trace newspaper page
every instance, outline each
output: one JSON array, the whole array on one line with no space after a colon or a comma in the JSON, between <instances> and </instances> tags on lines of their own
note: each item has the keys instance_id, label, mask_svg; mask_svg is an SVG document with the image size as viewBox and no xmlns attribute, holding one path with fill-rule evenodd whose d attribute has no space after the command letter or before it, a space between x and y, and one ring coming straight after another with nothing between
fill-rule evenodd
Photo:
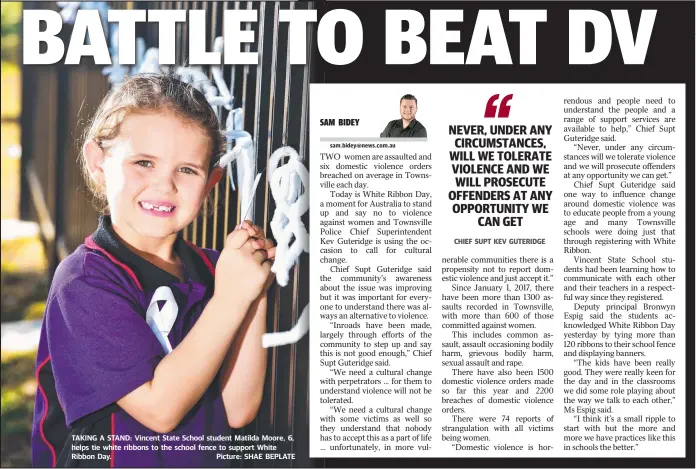
<instances>
[{"instance_id":1,"label":"newspaper page","mask_svg":"<svg viewBox=\"0 0 696 469\"><path fill-rule=\"evenodd\" d=\"M382 2L321 0L314 2L2 2L2 452L1 467L423 467L694 466L694 2L493 2Z\"/></svg>"},{"instance_id":2,"label":"newspaper page","mask_svg":"<svg viewBox=\"0 0 696 469\"><path fill-rule=\"evenodd\" d=\"M345 23L345 50L323 54L323 81L311 86L311 279L311 456L351 458L441 458L431 464L451 464L461 458L621 458L688 457L693 425L690 420L693 334L689 226L692 180L689 80L693 73L663 61L660 77L650 71L669 40L660 38L665 11L638 4L593 10L549 4L493 9L489 5L441 3L416 8L350 9L330 12Z\"/></svg>"}]
</instances>

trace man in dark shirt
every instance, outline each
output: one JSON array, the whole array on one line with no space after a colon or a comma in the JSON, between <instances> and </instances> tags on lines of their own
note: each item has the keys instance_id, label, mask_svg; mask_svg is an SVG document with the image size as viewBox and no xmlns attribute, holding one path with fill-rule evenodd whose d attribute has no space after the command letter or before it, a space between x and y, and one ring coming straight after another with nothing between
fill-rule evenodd
<instances>
[{"instance_id":1,"label":"man in dark shirt","mask_svg":"<svg viewBox=\"0 0 696 469\"><path fill-rule=\"evenodd\" d=\"M405 94L400 101L400 110L401 118L396 120L390 121L380 135L380 137L418 137L423 138L427 137L427 132L424 126L419 122L415 118L417 110L417 99L412 94Z\"/></svg>"}]
</instances>

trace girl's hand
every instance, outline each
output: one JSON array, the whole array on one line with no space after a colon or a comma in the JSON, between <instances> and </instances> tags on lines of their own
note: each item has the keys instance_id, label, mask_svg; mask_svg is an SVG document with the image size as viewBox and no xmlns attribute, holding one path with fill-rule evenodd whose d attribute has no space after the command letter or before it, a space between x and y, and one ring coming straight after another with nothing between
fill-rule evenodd
<instances>
[{"instance_id":1,"label":"girl's hand","mask_svg":"<svg viewBox=\"0 0 696 469\"><path fill-rule=\"evenodd\" d=\"M216 266L215 295L224 304L229 304L243 302L245 306L244 311L268 286L272 260L275 255L275 249L270 241L264 238L256 239L253 235L262 236L262 231L247 221L228 235ZM269 260L269 251L271 256Z\"/></svg>"},{"instance_id":2,"label":"girl's hand","mask_svg":"<svg viewBox=\"0 0 696 469\"><path fill-rule=\"evenodd\" d=\"M252 223L251 221L245 220L240 224L239 229L246 229L250 237L255 238L257 242L255 245L259 249L263 249L267 251L267 260L275 260L276 248L272 240L266 238L264 233L261 227Z\"/></svg>"},{"instance_id":3,"label":"girl's hand","mask_svg":"<svg viewBox=\"0 0 696 469\"><path fill-rule=\"evenodd\" d=\"M254 245L255 249L262 249L266 251L267 260L272 263L274 261L276 253L276 247L271 239L266 238L263 229L259 226L253 224L250 220L246 220L238 227L241 229L246 229L249 235L253 238L255 238ZM267 292L275 278L275 274L271 272L268 277L261 294L263 294Z\"/></svg>"}]
</instances>

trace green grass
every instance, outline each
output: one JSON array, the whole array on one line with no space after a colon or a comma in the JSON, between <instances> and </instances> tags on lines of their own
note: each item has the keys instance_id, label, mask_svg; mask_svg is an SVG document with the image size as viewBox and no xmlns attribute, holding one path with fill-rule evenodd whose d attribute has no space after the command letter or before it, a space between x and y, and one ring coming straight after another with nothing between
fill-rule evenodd
<instances>
[{"instance_id":1,"label":"green grass","mask_svg":"<svg viewBox=\"0 0 696 469\"><path fill-rule=\"evenodd\" d=\"M42 319L43 305L46 299L48 291L48 279L46 273L26 274L16 275L3 272L1 281L0 310L1 311L0 320L5 322L34 319Z\"/></svg>"},{"instance_id":2,"label":"green grass","mask_svg":"<svg viewBox=\"0 0 696 469\"><path fill-rule=\"evenodd\" d=\"M36 388L35 373L36 352L20 353L3 353L0 375L1 389L0 467L31 467L31 429ZM46 272L15 274L3 272L1 293L2 301L0 308L2 321L14 321L24 319L40 319L43 315L48 288L48 277Z\"/></svg>"},{"instance_id":3,"label":"green grass","mask_svg":"<svg viewBox=\"0 0 696 469\"><path fill-rule=\"evenodd\" d=\"M31 444L30 439L36 384L34 376L35 358L35 352L18 354L3 354L1 369L1 424L0 467L31 467Z\"/></svg>"},{"instance_id":4,"label":"green grass","mask_svg":"<svg viewBox=\"0 0 696 469\"><path fill-rule=\"evenodd\" d=\"M20 162L19 158L10 158L7 151L10 146L21 144L21 130L19 124L21 109L21 67L4 59L19 60L19 38L22 7L20 2L3 2L0 6L0 13L2 20L2 61L0 65L1 77L0 87L2 126L0 130L1 144L1 178L2 219L19 217ZM0 467L31 467L31 443L30 439L36 384L34 376L35 352L30 353L12 354L3 353L0 374L1 392ZM27 314L35 317L41 306L36 304L45 300L48 287L43 250L38 239L22 239L2 244L2 265L0 319L4 321L24 319ZM26 271L27 266L37 267Z\"/></svg>"}]
</instances>

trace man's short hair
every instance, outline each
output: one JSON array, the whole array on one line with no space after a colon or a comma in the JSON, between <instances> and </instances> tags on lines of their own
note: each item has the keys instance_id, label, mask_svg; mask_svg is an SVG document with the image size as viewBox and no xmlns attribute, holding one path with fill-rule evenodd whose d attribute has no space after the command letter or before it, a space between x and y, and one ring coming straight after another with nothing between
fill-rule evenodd
<instances>
[{"instance_id":1,"label":"man's short hair","mask_svg":"<svg viewBox=\"0 0 696 469\"><path fill-rule=\"evenodd\" d=\"M411 94L405 94L400 100L400 105L403 100L414 100L417 106L417 100L415 96Z\"/></svg>"}]
</instances>

